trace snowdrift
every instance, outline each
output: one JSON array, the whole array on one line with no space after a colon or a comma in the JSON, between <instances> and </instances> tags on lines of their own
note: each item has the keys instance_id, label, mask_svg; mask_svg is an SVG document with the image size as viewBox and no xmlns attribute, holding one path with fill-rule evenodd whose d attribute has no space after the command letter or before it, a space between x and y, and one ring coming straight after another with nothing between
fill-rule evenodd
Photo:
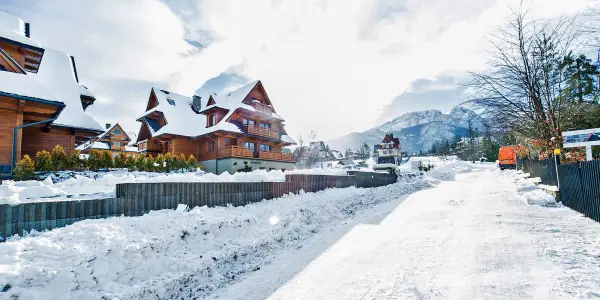
<instances>
[{"instance_id":1,"label":"snowdrift","mask_svg":"<svg viewBox=\"0 0 600 300\"><path fill-rule=\"evenodd\" d=\"M318 232L325 230L332 224L351 218L356 212L429 186L424 179L413 179L382 187L370 189L352 188L327 190L315 193L302 193L240 207L196 208L186 213L184 209L155 211L141 217L126 217L81 221L69 226L23 238L16 237L0 245L0 286L5 287L7 297L15 296L20 299L59 299L179 299L201 298L249 273L257 270L274 259L280 252L302 247L303 241Z\"/></svg>"},{"instance_id":2,"label":"snowdrift","mask_svg":"<svg viewBox=\"0 0 600 300\"><path fill-rule=\"evenodd\" d=\"M346 170L326 169L307 169L282 172L278 170L269 171L259 170L247 173L240 172L233 174L225 173L218 175L203 172L173 173L125 172L119 171L112 173L101 174L94 172L85 172L84 175L76 174L72 177L68 177L63 174L53 174L42 181L33 180L16 182L12 181L3 181L0 187L0 204L9 204L14 205L25 202L31 202L61 200L68 198L74 200L80 199L107 198L115 196L116 183L182 182L285 182L285 174L341 175L346 175ZM53 183L53 179L62 181Z\"/></svg>"},{"instance_id":3,"label":"snowdrift","mask_svg":"<svg viewBox=\"0 0 600 300\"><path fill-rule=\"evenodd\" d=\"M457 174L471 172L473 168L471 164L467 162L463 161L455 160L451 160L444 164L440 164L430 171L428 172L428 176L441 180L446 181L450 181L455 180L455 175Z\"/></svg>"},{"instance_id":4,"label":"snowdrift","mask_svg":"<svg viewBox=\"0 0 600 300\"><path fill-rule=\"evenodd\" d=\"M524 201L531 205L550 206L556 206L557 204L555 198L547 193L543 191L537 186L533 183L541 181L537 178L526 178L530 175L527 173L523 173L520 171L509 170L505 170L503 174L515 183L516 187L516 191L523 197Z\"/></svg>"}]
</instances>

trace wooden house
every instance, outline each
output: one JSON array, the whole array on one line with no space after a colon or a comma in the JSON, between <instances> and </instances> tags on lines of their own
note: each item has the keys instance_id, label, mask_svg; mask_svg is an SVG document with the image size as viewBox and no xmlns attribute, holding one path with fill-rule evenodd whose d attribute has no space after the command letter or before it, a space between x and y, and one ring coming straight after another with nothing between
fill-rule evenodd
<instances>
[{"instance_id":1,"label":"wooden house","mask_svg":"<svg viewBox=\"0 0 600 300\"><path fill-rule=\"evenodd\" d=\"M127 132L117 123L113 125L109 124L106 124L106 130L101 134L78 146L77 149L80 150L82 154L88 154L93 150L105 150L110 151L114 157L119 153L128 154L137 154L138 150L137 146L132 146L132 140Z\"/></svg>"},{"instance_id":2,"label":"wooden house","mask_svg":"<svg viewBox=\"0 0 600 300\"><path fill-rule=\"evenodd\" d=\"M278 115L261 81L255 81L225 95L196 95L191 98L164 90L153 88L150 93L145 112L136 120L143 122L137 139L139 152L152 154L165 153L192 155L211 172L218 173L228 172L233 173L240 170L273 169L293 169L295 163L291 154L282 152L282 147L295 144L294 140L287 135L284 126L284 119Z\"/></svg>"},{"instance_id":3,"label":"wooden house","mask_svg":"<svg viewBox=\"0 0 600 300\"><path fill-rule=\"evenodd\" d=\"M80 85L74 58L62 52L41 46L30 37L30 26L17 17L0 11L0 173L4 174L9 173L24 153L33 157L39 150L52 150L55 145L61 145L68 154L74 149L77 143L81 143L103 131L101 125L85 112L86 108L94 102L94 96L85 86Z\"/></svg>"}]
</instances>

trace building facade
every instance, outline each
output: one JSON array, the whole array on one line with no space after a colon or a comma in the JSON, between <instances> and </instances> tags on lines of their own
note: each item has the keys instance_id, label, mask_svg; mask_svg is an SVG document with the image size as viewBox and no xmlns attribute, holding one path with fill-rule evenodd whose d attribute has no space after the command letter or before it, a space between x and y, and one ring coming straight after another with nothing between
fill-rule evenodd
<instances>
[{"instance_id":1,"label":"building facade","mask_svg":"<svg viewBox=\"0 0 600 300\"><path fill-rule=\"evenodd\" d=\"M261 82L255 81L232 92L222 95L195 95L191 98L168 91L155 88L151 90L145 111L137 120L142 122L137 142L139 152L154 155L168 152L175 155L194 155L201 164L205 166L207 171L215 173L246 171L261 169L268 170L276 169L287 170L295 168L292 154L282 152L282 147L295 144L294 140L289 137L284 127L284 119L278 115Z\"/></svg>"},{"instance_id":2,"label":"building facade","mask_svg":"<svg viewBox=\"0 0 600 300\"><path fill-rule=\"evenodd\" d=\"M127 154L137 154L138 150L137 146L132 145L132 140L127 132L117 123L113 125L109 124L106 124L106 130L101 134L78 146L77 149L81 151L82 154L88 154L94 150L105 150L111 152L114 158L118 153Z\"/></svg>"},{"instance_id":3,"label":"building facade","mask_svg":"<svg viewBox=\"0 0 600 300\"><path fill-rule=\"evenodd\" d=\"M57 145L61 145L68 154L79 144L102 132L104 128L84 110L96 100L93 94L84 86L80 84L74 58L62 52L39 45L31 36L31 26L15 16L0 11L0 176L8 174L25 153L34 157L39 150L50 150Z\"/></svg>"}]
</instances>

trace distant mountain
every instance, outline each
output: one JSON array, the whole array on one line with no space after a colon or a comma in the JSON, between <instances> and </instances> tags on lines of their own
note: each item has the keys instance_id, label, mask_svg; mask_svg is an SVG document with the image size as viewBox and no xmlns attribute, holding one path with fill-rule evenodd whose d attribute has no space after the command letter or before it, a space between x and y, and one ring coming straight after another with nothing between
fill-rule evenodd
<instances>
[{"instance_id":1,"label":"distant mountain","mask_svg":"<svg viewBox=\"0 0 600 300\"><path fill-rule=\"evenodd\" d=\"M483 131L483 119L474 112L463 107L455 107L447 115L437 110L430 110L406 113L390 121L376 127L363 132L357 132L348 134L333 140L326 141L330 148L339 150L343 152L347 148L356 148L361 146L365 141L370 145L374 145L380 143L386 133L393 133L395 137L399 137L403 149L408 152L419 152L419 150L428 150L436 142L441 142L447 140L452 140L457 136L464 136L468 135L468 124L470 119L474 131Z\"/></svg>"}]
</instances>

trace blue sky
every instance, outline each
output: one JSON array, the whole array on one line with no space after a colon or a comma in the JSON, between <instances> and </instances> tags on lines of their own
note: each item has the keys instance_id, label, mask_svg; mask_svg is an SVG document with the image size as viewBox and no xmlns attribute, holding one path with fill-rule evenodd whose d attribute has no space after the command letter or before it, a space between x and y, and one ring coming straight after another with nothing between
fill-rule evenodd
<instances>
[{"instance_id":1,"label":"blue sky","mask_svg":"<svg viewBox=\"0 0 600 300\"><path fill-rule=\"evenodd\" d=\"M32 25L32 37L43 45L68 52L76 57L80 80L96 94L98 101L88 110L101 122L119 122L128 130L137 130L136 116L142 113L151 87L155 86L191 96L197 90L220 92L253 80L262 80L277 110L286 120L286 128L295 137L315 129L318 139L329 139L354 131L362 131L409 111L431 109L446 111L463 100L462 90L455 85L465 78L465 71L481 69L485 64L486 35L505 20L509 6L518 4L519 0L315 0L292 1L282 0L186 0L170 1L148 0L106 0L92 1L70 0L5 0L0 3L0 9L19 16ZM572 13L599 0L531 0L526 2L538 16L555 16L561 13Z\"/></svg>"}]
</instances>

